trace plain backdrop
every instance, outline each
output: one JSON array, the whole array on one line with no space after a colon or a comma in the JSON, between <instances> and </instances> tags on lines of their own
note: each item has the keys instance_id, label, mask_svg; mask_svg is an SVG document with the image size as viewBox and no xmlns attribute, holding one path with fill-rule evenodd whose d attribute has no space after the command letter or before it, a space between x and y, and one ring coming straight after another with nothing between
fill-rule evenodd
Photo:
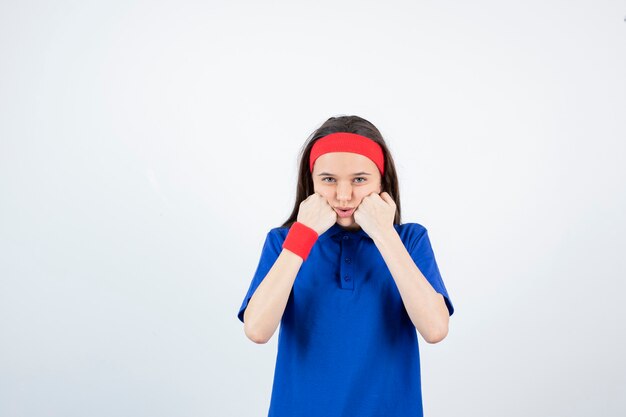
<instances>
[{"instance_id":1,"label":"plain backdrop","mask_svg":"<svg viewBox=\"0 0 626 417\"><path fill-rule=\"evenodd\" d=\"M109 1L3 1L0 7L0 409L1 417L218 416L267 416L277 349L277 334L264 346L248 341L236 315L257 265L266 233L286 220L294 205L298 154L309 134L329 117L356 114L374 123L386 138L399 172L403 221L425 225L455 309L447 338L432 346L420 340L425 416L626 416L626 328L623 308L626 272L626 4L622 1L321 1Z\"/></svg>"}]
</instances>

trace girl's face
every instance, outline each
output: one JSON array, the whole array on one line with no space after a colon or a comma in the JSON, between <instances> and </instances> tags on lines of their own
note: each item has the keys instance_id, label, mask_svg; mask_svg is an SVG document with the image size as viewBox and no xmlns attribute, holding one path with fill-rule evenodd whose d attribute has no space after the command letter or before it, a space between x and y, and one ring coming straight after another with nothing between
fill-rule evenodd
<instances>
[{"instance_id":1,"label":"girl's face","mask_svg":"<svg viewBox=\"0 0 626 417\"><path fill-rule=\"evenodd\" d=\"M374 192L380 194L382 190L380 171L374 162L363 155L349 152L331 152L322 155L315 160L312 175L314 187L314 191L326 198L329 204L338 214L337 220L338 224L349 229L357 229L361 227L354 221L354 211L360 204L363 198ZM346 217L342 217L343 213L339 208L352 208L352 214Z\"/></svg>"}]
</instances>

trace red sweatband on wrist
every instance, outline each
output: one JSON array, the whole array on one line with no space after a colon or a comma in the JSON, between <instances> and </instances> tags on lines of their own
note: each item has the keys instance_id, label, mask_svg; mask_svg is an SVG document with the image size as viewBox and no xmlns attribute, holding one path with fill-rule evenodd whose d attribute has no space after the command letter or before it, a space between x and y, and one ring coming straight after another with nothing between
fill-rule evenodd
<instances>
[{"instance_id":1,"label":"red sweatband on wrist","mask_svg":"<svg viewBox=\"0 0 626 417\"><path fill-rule=\"evenodd\" d=\"M347 152L360 154L365 156L374 162L383 176L384 172L384 156L381 146L373 140L364 136L358 134L343 132L336 132L325 136L317 140L313 145L310 154L309 162L310 166L310 170L312 173L315 160L320 156L326 153L333 152Z\"/></svg>"},{"instance_id":2,"label":"red sweatband on wrist","mask_svg":"<svg viewBox=\"0 0 626 417\"><path fill-rule=\"evenodd\" d=\"M318 238L317 232L311 228L299 222L294 222L291 227L281 248L287 249L299 256L305 261L308 255Z\"/></svg>"}]
</instances>

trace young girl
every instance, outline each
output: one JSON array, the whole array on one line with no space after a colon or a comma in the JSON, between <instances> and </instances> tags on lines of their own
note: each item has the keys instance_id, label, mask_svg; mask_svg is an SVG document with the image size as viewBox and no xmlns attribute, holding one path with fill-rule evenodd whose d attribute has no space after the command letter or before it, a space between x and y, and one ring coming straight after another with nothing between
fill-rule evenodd
<instances>
[{"instance_id":1,"label":"young girl","mask_svg":"<svg viewBox=\"0 0 626 417\"><path fill-rule=\"evenodd\" d=\"M418 417L423 415L417 330L428 343L437 343L447 336L449 319L454 310L438 268L426 228L418 223L401 223L399 188L393 160L379 130L365 119L355 116L330 118L310 136L301 153L295 206L288 220L280 227L272 228L267 234L258 266L238 314L248 338L257 343L267 343L280 323L277 358L268 417Z\"/></svg>"}]
</instances>

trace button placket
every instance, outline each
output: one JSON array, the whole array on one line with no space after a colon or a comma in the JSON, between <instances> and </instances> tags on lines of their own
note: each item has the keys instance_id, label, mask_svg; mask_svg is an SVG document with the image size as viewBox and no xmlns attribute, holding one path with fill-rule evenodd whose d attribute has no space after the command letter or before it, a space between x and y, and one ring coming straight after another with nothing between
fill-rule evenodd
<instances>
[{"instance_id":1,"label":"button placket","mask_svg":"<svg viewBox=\"0 0 626 417\"><path fill-rule=\"evenodd\" d=\"M354 289L353 269L354 271L352 260L354 258L355 242L351 237L343 234L341 244L341 258L339 275L341 288L346 289Z\"/></svg>"}]
</instances>

